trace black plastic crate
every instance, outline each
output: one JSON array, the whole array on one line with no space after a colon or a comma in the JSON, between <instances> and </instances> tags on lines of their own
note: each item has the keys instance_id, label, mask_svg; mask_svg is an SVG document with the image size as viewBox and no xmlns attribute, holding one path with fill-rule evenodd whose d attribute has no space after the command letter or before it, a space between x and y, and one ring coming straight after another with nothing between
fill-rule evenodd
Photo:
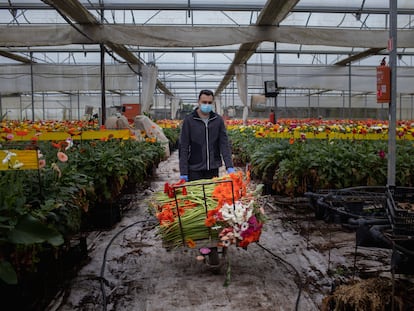
<instances>
[{"instance_id":1,"label":"black plastic crate","mask_svg":"<svg viewBox=\"0 0 414 311\"><path fill-rule=\"evenodd\" d=\"M305 194L310 200L310 204L315 210L315 215L317 219L321 219L338 222L346 222L350 218L383 219L387 219L386 208L386 202L385 187L372 189L367 187L356 187L354 188L348 188L332 190L322 190L314 193L310 192Z\"/></svg>"},{"instance_id":2,"label":"black plastic crate","mask_svg":"<svg viewBox=\"0 0 414 311\"><path fill-rule=\"evenodd\" d=\"M387 190L387 210L391 223L394 234L399 235L414 235L414 188L398 188L391 190Z\"/></svg>"}]
</instances>

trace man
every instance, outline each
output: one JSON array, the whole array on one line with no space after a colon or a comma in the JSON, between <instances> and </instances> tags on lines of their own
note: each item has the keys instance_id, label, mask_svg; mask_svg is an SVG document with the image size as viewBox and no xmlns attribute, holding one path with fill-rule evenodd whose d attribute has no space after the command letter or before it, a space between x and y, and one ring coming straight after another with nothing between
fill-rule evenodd
<instances>
[{"instance_id":1,"label":"man","mask_svg":"<svg viewBox=\"0 0 414 311\"><path fill-rule=\"evenodd\" d=\"M179 158L180 178L188 181L218 177L219 173L219 168L222 164L223 159L228 173L234 172L233 164L231 154L226 128L222 117L213 111L214 95L211 90L203 90L199 93L198 102L198 107L191 113L185 117L182 125L180 137Z\"/></svg>"}]
</instances>

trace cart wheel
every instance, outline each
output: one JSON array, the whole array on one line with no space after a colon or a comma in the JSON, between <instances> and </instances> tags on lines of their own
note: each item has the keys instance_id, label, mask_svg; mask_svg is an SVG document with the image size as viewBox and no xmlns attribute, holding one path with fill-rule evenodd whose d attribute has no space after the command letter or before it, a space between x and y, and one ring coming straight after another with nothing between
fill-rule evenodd
<instances>
[{"instance_id":1,"label":"cart wheel","mask_svg":"<svg viewBox=\"0 0 414 311\"><path fill-rule=\"evenodd\" d=\"M226 249L225 247L220 251L218 247L210 247L210 253L207 255L205 255L205 259L204 263L206 264L207 269L211 272L215 274L221 274L224 266L225 266L225 261Z\"/></svg>"},{"instance_id":2,"label":"cart wheel","mask_svg":"<svg viewBox=\"0 0 414 311\"><path fill-rule=\"evenodd\" d=\"M210 248L211 252L208 255L208 264L212 266L219 266L220 264L220 260L219 256L218 249L217 247L212 247Z\"/></svg>"}]
</instances>

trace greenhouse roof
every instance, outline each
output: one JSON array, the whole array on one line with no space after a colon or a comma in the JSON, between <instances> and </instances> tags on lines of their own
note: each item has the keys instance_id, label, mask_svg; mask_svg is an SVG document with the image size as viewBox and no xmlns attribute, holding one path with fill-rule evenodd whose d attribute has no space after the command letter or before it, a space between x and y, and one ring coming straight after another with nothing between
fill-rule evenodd
<instances>
[{"instance_id":1,"label":"greenhouse roof","mask_svg":"<svg viewBox=\"0 0 414 311\"><path fill-rule=\"evenodd\" d=\"M95 0L80 1L76 0L9 0L0 2L0 66L3 79L16 65L31 64L53 66L57 72L63 72L70 77L65 68L69 65L75 65L85 71L89 70L87 66L99 66L103 58L106 65L119 65L121 69L111 71L115 77L140 74L143 65L155 65L158 70L157 90L185 102L194 102L200 89L212 89L217 94L226 93L230 86L233 93L235 69L239 64L247 64L250 94L263 93L263 81L277 79L281 74L312 77L314 70L334 70L343 74L349 72L342 67L352 64L354 69L352 75L360 74L367 67L377 66L384 57L388 56L389 22L389 0L359 0L339 1L295 0L241 1L187 0L183 1ZM414 0L398 0L398 66L404 68L407 76L413 78L414 33L413 28ZM324 85L308 84L290 77L279 81L279 86L288 89L323 89L327 82L321 81ZM129 94L136 92L137 88L129 83L120 84L110 91ZM326 90L341 90L338 86L330 83ZM76 90L67 83L68 92ZM0 93L8 94L4 86ZM17 91L9 85L11 94ZM361 87L360 92L367 91Z\"/></svg>"}]
</instances>

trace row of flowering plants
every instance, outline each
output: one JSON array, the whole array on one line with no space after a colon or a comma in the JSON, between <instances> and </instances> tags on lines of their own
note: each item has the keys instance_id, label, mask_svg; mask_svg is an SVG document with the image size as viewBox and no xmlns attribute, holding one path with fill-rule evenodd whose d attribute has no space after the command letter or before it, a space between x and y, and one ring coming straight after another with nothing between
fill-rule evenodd
<instances>
[{"instance_id":1,"label":"row of flowering plants","mask_svg":"<svg viewBox=\"0 0 414 311\"><path fill-rule=\"evenodd\" d=\"M266 134L267 127L262 125L254 125L252 126L240 126L229 129L229 136L232 143L234 160L239 165L251 165L252 175L272 187L272 191L282 195L296 196L301 195L305 192L320 189L335 189L358 186L384 186L387 181L388 142L383 139L371 139L351 138L343 139L328 137L324 139L309 139L306 134L281 138ZM396 185L410 187L414 186L414 177L411 173L414 168L414 149L412 139L397 139L396 158Z\"/></svg>"},{"instance_id":2,"label":"row of flowering plants","mask_svg":"<svg viewBox=\"0 0 414 311\"><path fill-rule=\"evenodd\" d=\"M85 216L95 209L99 209L103 203L116 201L126 186L131 184L144 183L164 156L164 149L160 143L154 142L108 138L104 140L82 140L74 141L69 134L66 140L58 141L41 141L33 140L23 143L9 139L0 141L0 163L10 169L0 170L0 280L10 284L15 284L28 273L35 271L39 260L38 254L47 249L57 252L68 244L71 237L81 232ZM37 150L37 169L27 170L25 160L20 159L13 150Z\"/></svg>"},{"instance_id":3,"label":"row of flowering plants","mask_svg":"<svg viewBox=\"0 0 414 311\"><path fill-rule=\"evenodd\" d=\"M247 120L246 125L240 120L227 120L227 127L231 130L247 127L255 129L255 135L259 137L280 138L291 138L296 139L300 138L339 139L385 140L388 139L388 133L389 125L387 120L374 120L370 119L364 120L333 120L311 119L280 119L275 125L265 120L252 119L254 120ZM399 120L396 125L396 137L401 140L414 140L414 122L410 120Z\"/></svg>"}]
</instances>

